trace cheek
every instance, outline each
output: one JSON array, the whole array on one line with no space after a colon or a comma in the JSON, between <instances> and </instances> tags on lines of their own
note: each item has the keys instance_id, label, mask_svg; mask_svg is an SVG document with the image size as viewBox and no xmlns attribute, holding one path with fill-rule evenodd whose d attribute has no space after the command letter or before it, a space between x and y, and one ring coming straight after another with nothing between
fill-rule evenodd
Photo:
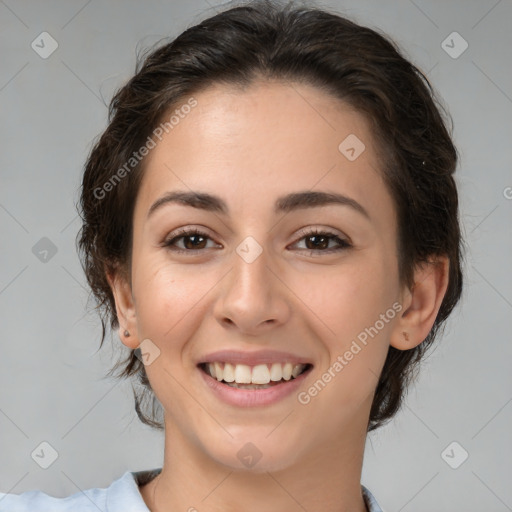
<instances>
[{"instance_id":1,"label":"cheek","mask_svg":"<svg viewBox=\"0 0 512 512\"><path fill-rule=\"evenodd\" d=\"M325 287L311 296L312 304L307 303L330 329L322 328L321 339L328 353L328 361L323 362L316 379L302 391L299 402L310 408L311 418L326 417L331 419L324 427L334 435L343 423L354 417L370 403L389 347L389 336L396 314L392 306L395 301L396 277L392 267L388 267L383 258L374 261L348 267L346 271L341 268L335 274L331 273L325 280Z\"/></svg>"},{"instance_id":2,"label":"cheek","mask_svg":"<svg viewBox=\"0 0 512 512\"><path fill-rule=\"evenodd\" d=\"M358 260L356 255L353 264L340 265L337 269L329 268L306 278L302 275L293 288L312 313L308 316L317 318L317 324L327 344L333 349L340 350L366 328L372 326L392 305L396 297L397 281L393 267L388 265L384 258L372 257L362 257Z\"/></svg>"},{"instance_id":3,"label":"cheek","mask_svg":"<svg viewBox=\"0 0 512 512\"><path fill-rule=\"evenodd\" d=\"M162 255L139 260L137 268L134 259L133 287L136 304L137 323L140 336L154 340L161 347L176 347L176 343L168 343L169 340L177 341L187 339L186 327L193 328L194 320L201 312L201 303L206 301L205 293L214 286L218 280L217 273L198 271L197 267L170 264Z\"/></svg>"}]
</instances>

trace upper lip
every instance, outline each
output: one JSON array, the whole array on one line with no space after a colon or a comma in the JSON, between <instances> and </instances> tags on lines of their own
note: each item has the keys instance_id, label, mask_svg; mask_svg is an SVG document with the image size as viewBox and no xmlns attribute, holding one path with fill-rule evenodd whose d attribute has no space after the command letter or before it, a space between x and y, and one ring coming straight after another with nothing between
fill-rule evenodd
<instances>
[{"instance_id":1,"label":"upper lip","mask_svg":"<svg viewBox=\"0 0 512 512\"><path fill-rule=\"evenodd\" d=\"M203 356L198 362L198 364L204 363L223 362L253 366L260 364L275 363L284 363L289 362L295 364L312 364L308 358L292 354L287 352L266 350L252 351L221 350Z\"/></svg>"}]
</instances>

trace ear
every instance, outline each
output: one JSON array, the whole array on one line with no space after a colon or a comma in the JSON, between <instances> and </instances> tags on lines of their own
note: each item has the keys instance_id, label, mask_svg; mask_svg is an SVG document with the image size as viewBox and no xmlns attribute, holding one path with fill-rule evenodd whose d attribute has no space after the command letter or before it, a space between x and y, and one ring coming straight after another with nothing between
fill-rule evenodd
<instances>
[{"instance_id":1,"label":"ear","mask_svg":"<svg viewBox=\"0 0 512 512\"><path fill-rule=\"evenodd\" d=\"M439 256L433 261L419 265L416 269L414 275L414 284L411 290L407 287L403 290L401 303L403 307L401 315L395 324L392 332L390 344L395 348L401 350L407 350L413 348L422 343L429 333L434 323L448 286L449 276L449 259L445 256Z\"/></svg>"},{"instance_id":2,"label":"ear","mask_svg":"<svg viewBox=\"0 0 512 512\"><path fill-rule=\"evenodd\" d=\"M121 340L124 345L131 349L136 349L140 345L137 334L137 322L135 310L135 305L130 285L124 272L121 272L116 269L110 269L106 271L106 276L113 293L115 301L117 316L119 323L119 335ZM125 336L125 331L129 331L129 336Z\"/></svg>"}]
</instances>

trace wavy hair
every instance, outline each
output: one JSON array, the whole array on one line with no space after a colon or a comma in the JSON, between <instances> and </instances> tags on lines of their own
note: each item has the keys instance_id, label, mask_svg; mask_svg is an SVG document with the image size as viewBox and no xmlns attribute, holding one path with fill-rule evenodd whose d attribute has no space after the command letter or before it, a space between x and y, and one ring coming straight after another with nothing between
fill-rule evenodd
<instances>
[{"instance_id":1,"label":"wavy hair","mask_svg":"<svg viewBox=\"0 0 512 512\"><path fill-rule=\"evenodd\" d=\"M137 64L134 76L116 92L109 106L108 126L93 146L84 168L79 209L83 224L77 236L78 253L102 322L101 349L108 325L113 331L119 327L114 298L105 274L118 269L130 279L133 211L144 167L144 158L100 200L96 191L111 178L113 171L122 167L166 116L186 98L216 84L234 85L243 90L259 79L275 79L310 84L351 106L369 121L381 162L381 171L394 201L398 217L398 261L401 282L412 286L415 266L445 254L449 259L449 284L433 326L425 341L408 351L390 347L375 391L367 431L380 427L399 410L408 386L416 375L415 370L461 296L463 279L461 267L463 243L459 226L458 197L454 176L458 155L445 124L446 112L425 75L403 55L395 42L387 36L325 9L257 0L225 10L187 29L177 37L149 51ZM116 377L135 377L141 389L133 388L136 411L142 423L163 430L163 421L157 417L160 404L152 390L139 354L129 349L129 353L110 370L111 375L120 370Z\"/></svg>"}]
</instances>

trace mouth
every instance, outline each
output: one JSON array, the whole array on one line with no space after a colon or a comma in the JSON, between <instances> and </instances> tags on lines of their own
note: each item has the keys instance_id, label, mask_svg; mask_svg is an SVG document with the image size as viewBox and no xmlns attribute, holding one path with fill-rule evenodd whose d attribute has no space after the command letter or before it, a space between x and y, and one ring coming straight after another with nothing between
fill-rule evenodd
<instances>
[{"instance_id":1,"label":"mouth","mask_svg":"<svg viewBox=\"0 0 512 512\"><path fill-rule=\"evenodd\" d=\"M242 364L237 364L218 361L220 362L204 362L197 365L200 370L207 375L221 384L232 388L248 390L261 390L286 384L310 372L313 367L311 363L299 364L295 364L290 362L259 364L253 366Z\"/></svg>"}]
</instances>

